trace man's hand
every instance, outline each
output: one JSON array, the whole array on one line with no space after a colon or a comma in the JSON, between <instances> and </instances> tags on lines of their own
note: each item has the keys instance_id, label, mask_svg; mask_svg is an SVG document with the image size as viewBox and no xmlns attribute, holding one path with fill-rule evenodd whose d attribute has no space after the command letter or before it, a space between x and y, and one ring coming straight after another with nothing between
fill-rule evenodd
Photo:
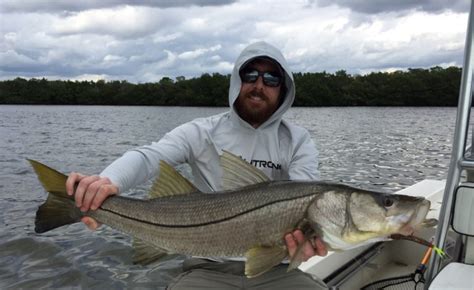
<instances>
[{"instance_id":1,"label":"man's hand","mask_svg":"<svg viewBox=\"0 0 474 290\"><path fill-rule=\"evenodd\" d=\"M96 220L90 217L86 216L81 219L81 220L88 228L88 229L93 231L97 230L97 229L101 224L96 221Z\"/></svg>"},{"instance_id":2,"label":"man's hand","mask_svg":"<svg viewBox=\"0 0 474 290\"><path fill-rule=\"evenodd\" d=\"M101 206L105 199L112 195L118 194L119 190L117 186L111 182L108 178L94 175L95 176L88 176L78 173L72 172L68 177L66 184L66 188L68 195L74 195L76 206L79 207L81 211L85 212L91 210L95 210ZM95 220L89 217L84 217L80 220L85 223L90 230L95 230L99 225ZM76 183L77 187L75 188Z\"/></svg>"},{"instance_id":3,"label":"man's hand","mask_svg":"<svg viewBox=\"0 0 474 290\"><path fill-rule=\"evenodd\" d=\"M306 261L313 256L317 255L320 256L327 256L327 250L321 239L316 238L312 244L310 241L305 241L304 235L301 230L295 230L294 232L290 233L285 236L286 245L288 250L290 259L294 256L297 249L300 244L304 243L303 248L303 261Z\"/></svg>"}]
</instances>

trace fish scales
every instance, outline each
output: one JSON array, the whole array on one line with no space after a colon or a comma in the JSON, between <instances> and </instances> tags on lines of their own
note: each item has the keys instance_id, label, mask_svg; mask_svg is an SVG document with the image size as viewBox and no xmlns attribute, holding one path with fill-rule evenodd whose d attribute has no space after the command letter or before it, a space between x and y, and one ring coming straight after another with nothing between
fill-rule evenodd
<instances>
[{"instance_id":1,"label":"fish scales","mask_svg":"<svg viewBox=\"0 0 474 290\"><path fill-rule=\"evenodd\" d=\"M115 228L155 245L168 252L202 256L242 256L251 247L255 245L268 245L277 244L281 245L284 234L290 232L304 216L308 203L315 197L311 195L286 201L274 202L259 208L222 221L184 227L170 226L161 226L146 222L142 222L123 217L107 210L100 210L90 213L92 217Z\"/></svg>"},{"instance_id":2,"label":"fish scales","mask_svg":"<svg viewBox=\"0 0 474 290\"><path fill-rule=\"evenodd\" d=\"M272 182L268 183L245 187L239 190L223 192L216 194L194 194L166 197L146 201L121 197L107 200L101 207L103 209L118 212L122 215L145 221L167 226L182 226L216 222L216 221L229 218L246 212L251 211L275 202L282 201L282 202L305 196L317 194L328 190L335 189L328 183L327 185L315 182Z\"/></svg>"},{"instance_id":3,"label":"fish scales","mask_svg":"<svg viewBox=\"0 0 474 290\"><path fill-rule=\"evenodd\" d=\"M294 229L300 220L305 217L306 208L323 187L317 184L312 188L308 186L309 182L302 182L300 190L294 191L295 187L286 182L278 182L278 187L273 184L266 184L245 189L211 196L206 194L179 196L167 198L162 198L148 202L117 197L108 201L99 210L89 214L104 223L154 244L170 252L177 252L196 255L217 255L232 256L241 255L251 246L257 244L281 244L284 234ZM274 189L273 194L268 194L268 188ZM141 221L140 213L147 212ZM125 217L124 212L128 212L131 216ZM209 239L210 236L220 237L217 239Z\"/></svg>"}]
</instances>

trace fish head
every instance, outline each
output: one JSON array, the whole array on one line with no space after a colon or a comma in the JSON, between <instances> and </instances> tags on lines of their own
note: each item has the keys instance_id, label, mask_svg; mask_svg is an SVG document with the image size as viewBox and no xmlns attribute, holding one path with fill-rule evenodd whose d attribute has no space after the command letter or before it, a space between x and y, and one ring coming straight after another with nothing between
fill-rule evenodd
<instances>
[{"instance_id":1,"label":"fish head","mask_svg":"<svg viewBox=\"0 0 474 290\"><path fill-rule=\"evenodd\" d=\"M409 235L422 225L430 208L430 202L422 197L390 194L348 188L344 190L336 190L325 192L315 199L308 209L308 217L311 223L328 247L335 250L344 250L379 241L388 240L391 234Z\"/></svg>"},{"instance_id":2,"label":"fish head","mask_svg":"<svg viewBox=\"0 0 474 290\"><path fill-rule=\"evenodd\" d=\"M396 233L406 235L412 234L424 221L430 208L430 201L420 197L370 192L352 192L349 202L348 209L353 226L351 228L354 233L366 234L383 237Z\"/></svg>"}]
</instances>

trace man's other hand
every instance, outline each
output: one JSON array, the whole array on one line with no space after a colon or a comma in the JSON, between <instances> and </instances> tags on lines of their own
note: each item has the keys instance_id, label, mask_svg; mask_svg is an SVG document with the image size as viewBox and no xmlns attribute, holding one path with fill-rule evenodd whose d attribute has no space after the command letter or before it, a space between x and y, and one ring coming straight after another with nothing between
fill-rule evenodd
<instances>
[{"instance_id":1,"label":"man's other hand","mask_svg":"<svg viewBox=\"0 0 474 290\"><path fill-rule=\"evenodd\" d=\"M315 238L313 242L309 241L305 241L305 238L301 230L295 230L295 231L286 235L285 238L286 245L288 250L290 259L294 256L300 244L304 243L302 248L303 254L302 261L306 261L310 258L316 255L321 256L326 256L328 252L324 244L320 238Z\"/></svg>"}]
</instances>

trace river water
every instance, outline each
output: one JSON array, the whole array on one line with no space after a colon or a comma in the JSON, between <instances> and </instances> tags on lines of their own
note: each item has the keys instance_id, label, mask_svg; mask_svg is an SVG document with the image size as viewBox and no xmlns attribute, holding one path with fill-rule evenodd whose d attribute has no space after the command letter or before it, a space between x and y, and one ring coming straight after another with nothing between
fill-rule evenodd
<instances>
[{"instance_id":1,"label":"river water","mask_svg":"<svg viewBox=\"0 0 474 290\"><path fill-rule=\"evenodd\" d=\"M179 272L180 260L174 259L162 264L143 267L132 264L131 238L105 226L94 232L90 232L81 224L75 224L42 234L34 234L34 218L37 207L46 199L46 194L36 178L26 159L36 159L62 172L77 171L90 174L97 174L107 165L130 148L157 140L167 132L178 125L195 118L223 112L226 108L71 106L0 106L0 289L37 288L60 288L117 289L131 288L150 289L163 288ZM426 178L441 179L446 178L456 113L455 108L379 108L358 107L354 108L293 108L286 115L287 119L308 129L320 152L320 169L322 179L341 182L363 188L392 192L406 187ZM150 184L144 184L128 194L138 197L144 196ZM189 169L182 167L184 174L189 176Z\"/></svg>"}]
</instances>

